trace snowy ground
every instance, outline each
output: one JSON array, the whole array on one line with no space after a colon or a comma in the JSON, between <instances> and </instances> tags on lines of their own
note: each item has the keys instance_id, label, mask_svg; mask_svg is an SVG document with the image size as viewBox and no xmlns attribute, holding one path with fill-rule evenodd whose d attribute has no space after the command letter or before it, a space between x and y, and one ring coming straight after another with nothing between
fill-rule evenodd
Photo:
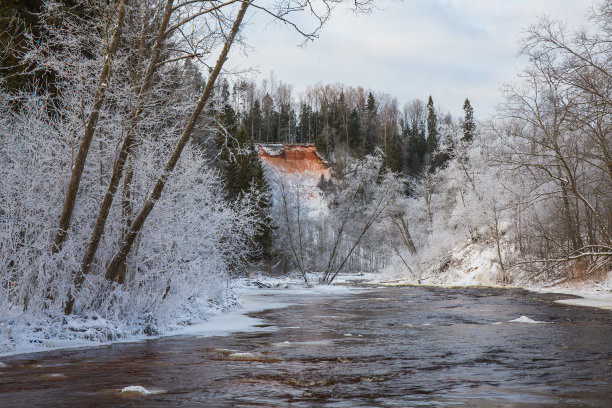
<instances>
[{"instance_id":1,"label":"snowy ground","mask_svg":"<svg viewBox=\"0 0 612 408\"><path fill-rule=\"evenodd\" d=\"M448 267L442 272L438 272L430 277L426 277L429 272L419 281L405 272L405 267L399 262L392 264L378 276L367 277L371 282L386 285L422 284L446 287L473 286L503 287L497 283L501 281L502 272L497 259L497 255L492 245L473 243L455 247L452 253L448 258ZM577 279L558 283L527 283L517 286L511 286L529 290L540 293L554 293L571 295L573 297L557 302L571 305L602 308L612 310L612 270L603 277ZM520 276L520 272L514 271L515 275ZM434 263L428 266L433 269Z\"/></svg>"},{"instance_id":2,"label":"snowy ground","mask_svg":"<svg viewBox=\"0 0 612 408\"><path fill-rule=\"evenodd\" d=\"M574 282L568 282L552 286L527 288L541 293L561 293L582 297L556 301L559 303L580 306L594 307L612 310L612 270L607 275L606 279L595 281L591 280Z\"/></svg>"}]
</instances>

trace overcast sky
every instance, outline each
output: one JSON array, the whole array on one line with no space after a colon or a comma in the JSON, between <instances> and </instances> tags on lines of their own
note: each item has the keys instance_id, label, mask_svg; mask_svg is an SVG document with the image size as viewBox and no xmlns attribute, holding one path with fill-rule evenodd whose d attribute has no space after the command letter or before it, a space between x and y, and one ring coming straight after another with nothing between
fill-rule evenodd
<instances>
[{"instance_id":1,"label":"overcast sky","mask_svg":"<svg viewBox=\"0 0 612 408\"><path fill-rule=\"evenodd\" d=\"M295 94L316 83L341 83L391 94L402 104L416 98L425 99L431 94L437 106L458 116L462 114L461 108L466 97L472 102L477 118L483 119L494 112L495 106L501 101L500 88L503 83L513 81L520 67L525 65L525 60L518 56L520 33L539 16L546 15L560 19L574 27L586 24L585 14L594 0L413 0L395 1L386 0L376 2L379 9L367 15L359 15L340 9L335 10L330 20L320 33L320 37L305 48L298 47L301 38L288 28L278 24L270 24L270 18L259 13L251 16L245 32L252 49L247 56L233 55L229 61L241 68L255 67L258 71L257 84L273 70L276 80L294 85Z\"/></svg>"}]
</instances>

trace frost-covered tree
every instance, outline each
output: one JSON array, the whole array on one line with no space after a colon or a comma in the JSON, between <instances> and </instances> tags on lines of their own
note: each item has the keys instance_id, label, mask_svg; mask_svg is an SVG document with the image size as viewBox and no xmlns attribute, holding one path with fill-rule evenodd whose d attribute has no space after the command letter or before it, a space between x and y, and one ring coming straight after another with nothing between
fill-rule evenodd
<instances>
[{"instance_id":1,"label":"frost-covered tree","mask_svg":"<svg viewBox=\"0 0 612 408\"><path fill-rule=\"evenodd\" d=\"M525 221L529 223L529 233L523 235L522 246L542 258L542 264L548 269L565 262L586 273L609 268L612 251L612 194L611 125L612 53L609 46L612 16L608 2L604 2L593 12L591 29L569 33L561 23L544 18L530 28L523 44L523 51L533 61L523 74L523 81L506 89L506 104L502 112L509 120L505 134L510 154L508 160L524 169L534 187L529 194L533 208Z\"/></svg>"},{"instance_id":2,"label":"frost-covered tree","mask_svg":"<svg viewBox=\"0 0 612 408\"><path fill-rule=\"evenodd\" d=\"M437 116L434 105L433 100L431 96L429 96L427 107L427 152L430 158L430 163L433 163L433 158L436 151L438 147L438 125Z\"/></svg>"},{"instance_id":3,"label":"frost-covered tree","mask_svg":"<svg viewBox=\"0 0 612 408\"><path fill-rule=\"evenodd\" d=\"M464 120L462 124L463 132L462 140L469 142L473 139L475 130L474 113L470 101L466 98L463 106L464 114Z\"/></svg>"},{"instance_id":4,"label":"frost-covered tree","mask_svg":"<svg viewBox=\"0 0 612 408\"><path fill-rule=\"evenodd\" d=\"M380 243L384 241L381 221L396 214L395 203L404 192L403 182L394 173L386 172L383 158L379 156L367 156L361 160L351 160L340 175L326 184L326 195L318 190L316 179L309 183L303 177L275 173L269 174L274 195L275 222L278 227L275 248L288 247L288 255L305 280L313 273L321 283L330 284L341 271L376 269L384 264L389 255L390 248ZM318 194L318 199L313 199L313 194Z\"/></svg>"}]
</instances>

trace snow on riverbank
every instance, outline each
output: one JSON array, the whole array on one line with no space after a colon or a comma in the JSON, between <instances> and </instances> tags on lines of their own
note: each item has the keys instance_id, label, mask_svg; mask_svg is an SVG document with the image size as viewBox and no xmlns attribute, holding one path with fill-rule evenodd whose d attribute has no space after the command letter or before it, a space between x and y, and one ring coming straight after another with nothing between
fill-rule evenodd
<instances>
[{"instance_id":1,"label":"snow on riverbank","mask_svg":"<svg viewBox=\"0 0 612 408\"><path fill-rule=\"evenodd\" d=\"M115 343L135 342L162 337L182 335L207 337L225 335L236 332L268 331L277 329L272 326L266 326L262 320L248 315L259 311L285 307L301 302L309 295L339 295L369 290L366 286L391 286L420 285L410 279L389 279L388 275L369 273L354 275L339 275L334 285L314 285L308 288L300 277L271 277L263 275L255 275L247 279L234 280L233 288L235 295L240 299L230 310L211 307L208 319L191 324L176 324L157 336L130 335L127 328L123 337L104 341L94 338L88 340L67 338L66 334L75 329L102 330L105 323L99 319L83 320L78 321L69 319L50 331L43 340L32 333L31 327L10 338L0 338L0 344L3 348L0 356L74 348L103 346ZM583 297L561 300L557 302L570 305L594 307L612 310L611 273L607 280L597 285L589 284L546 287L527 287L526 289L541 293L562 293ZM426 285L443 287L488 286L494 285L472 284L463 284L457 285L450 282L444 284ZM290 303L276 301L279 291L296 301ZM308 280L315 282L317 277L313 274ZM518 318L515 322L527 322Z\"/></svg>"},{"instance_id":2,"label":"snow on riverbank","mask_svg":"<svg viewBox=\"0 0 612 408\"><path fill-rule=\"evenodd\" d=\"M580 296L580 298L561 299L556 302L558 303L577 306L593 307L612 310L612 271L607 274L605 279L596 280L584 280L564 282L553 286L528 288L539 293L558 293L576 296Z\"/></svg>"},{"instance_id":3,"label":"snow on riverbank","mask_svg":"<svg viewBox=\"0 0 612 408\"><path fill-rule=\"evenodd\" d=\"M206 311L207 319L194 320L194 316L184 316L184 319L177 318L177 323L167 326L163 332L156 335L132 334L135 328L125 327L118 327L97 316L66 316L63 321L51 325L46 322L28 322L28 324L9 326L10 322L0 321L0 356L50 351L61 349L102 346L117 343L134 342L174 335L209 336L225 335L238 331L246 332L263 329L256 326L263 324L260 319L252 318L246 314L268 309L287 306L285 304L275 303L261 293L257 293L243 281L236 281L233 289L232 302L228 305L210 304Z\"/></svg>"},{"instance_id":4,"label":"snow on riverbank","mask_svg":"<svg viewBox=\"0 0 612 408\"><path fill-rule=\"evenodd\" d=\"M266 326L262 320L247 315L261 311L286 307L295 303L279 302L274 299L279 292L290 295L298 302L308 295L335 295L359 292L367 289L350 287L345 285L317 285L313 287L306 287L299 277L290 277L274 278L259 276L255 279L237 279L232 282L233 297L237 299L232 307L210 306L206 320L189 323L190 319L186 317L185 322L177 323L166 328L164 332L157 335L132 335L129 328L108 327L108 322L99 318L70 317L52 327L43 327L34 323L26 326L12 328L0 331L0 357L19 354L51 351L56 350L104 346L109 344L136 342L163 337L182 335L202 337L221 336L236 332L271 331L277 328L272 326ZM75 330L91 332L87 339L72 336ZM120 332L122 336L106 339L100 333ZM0 359L0 369L3 364Z\"/></svg>"},{"instance_id":5,"label":"snow on riverbank","mask_svg":"<svg viewBox=\"0 0 612 408\"><path fill-rule=\"evenodd\" d=\"M408 261L412 263L412 273L408 272L405 264L397 259L378 275L364 277L363 279L378 284L390 286L397 285L417 285L421 284L444 287L462 287L471 286L520 288L540 293L570 294L571 298L559 300L556 302L571 305L602 308L612 310L612 270L602 277L594 273L592 277L556 282L533 282L533 272L528 273L517 267L505 271L500 267L499 258L492 239L475 242L470 240L460 241L445 248L429 248ZM504 275L513 283L509 285L503 285ZM506 254L507 258L517 254Z\"/></svg>"}]
</instances>

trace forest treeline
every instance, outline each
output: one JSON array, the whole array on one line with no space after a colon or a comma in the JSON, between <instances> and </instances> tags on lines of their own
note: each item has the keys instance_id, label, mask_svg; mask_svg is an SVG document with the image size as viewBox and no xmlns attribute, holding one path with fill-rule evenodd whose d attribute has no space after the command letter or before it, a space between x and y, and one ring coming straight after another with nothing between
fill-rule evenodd
<instances>
[{"instance_id":1,"label":"forest treeline","mask_svg":"<svg viewBox=\"0 0 612 408\"><path fill-rule=\"evenodd\" d=\"M272 72L270 78L263 80L259 86L253 81L240 81L231 85L226 79L220 85L224 103L239 117L239 123L251 139L260 143L307 143L315 145L319 153L329 158L340 156L362 157L374 154L378 148L384 155L385 164L391 171L417 177L426 169L431 172L442 165L450 156L441 152L440 146L448 142L439 128L457 126L463 127L464 139L471 140L475 131L475 121L473 109L468 98L463 103L464 117L459 120L437 109L431 96L425 102L418 98L400 105L397 99L387 94L368 91L361 87L352 87L339 84L311 85L302 95L296 95L291 84L276 81Z\"/></svg>"}]
</instances>

